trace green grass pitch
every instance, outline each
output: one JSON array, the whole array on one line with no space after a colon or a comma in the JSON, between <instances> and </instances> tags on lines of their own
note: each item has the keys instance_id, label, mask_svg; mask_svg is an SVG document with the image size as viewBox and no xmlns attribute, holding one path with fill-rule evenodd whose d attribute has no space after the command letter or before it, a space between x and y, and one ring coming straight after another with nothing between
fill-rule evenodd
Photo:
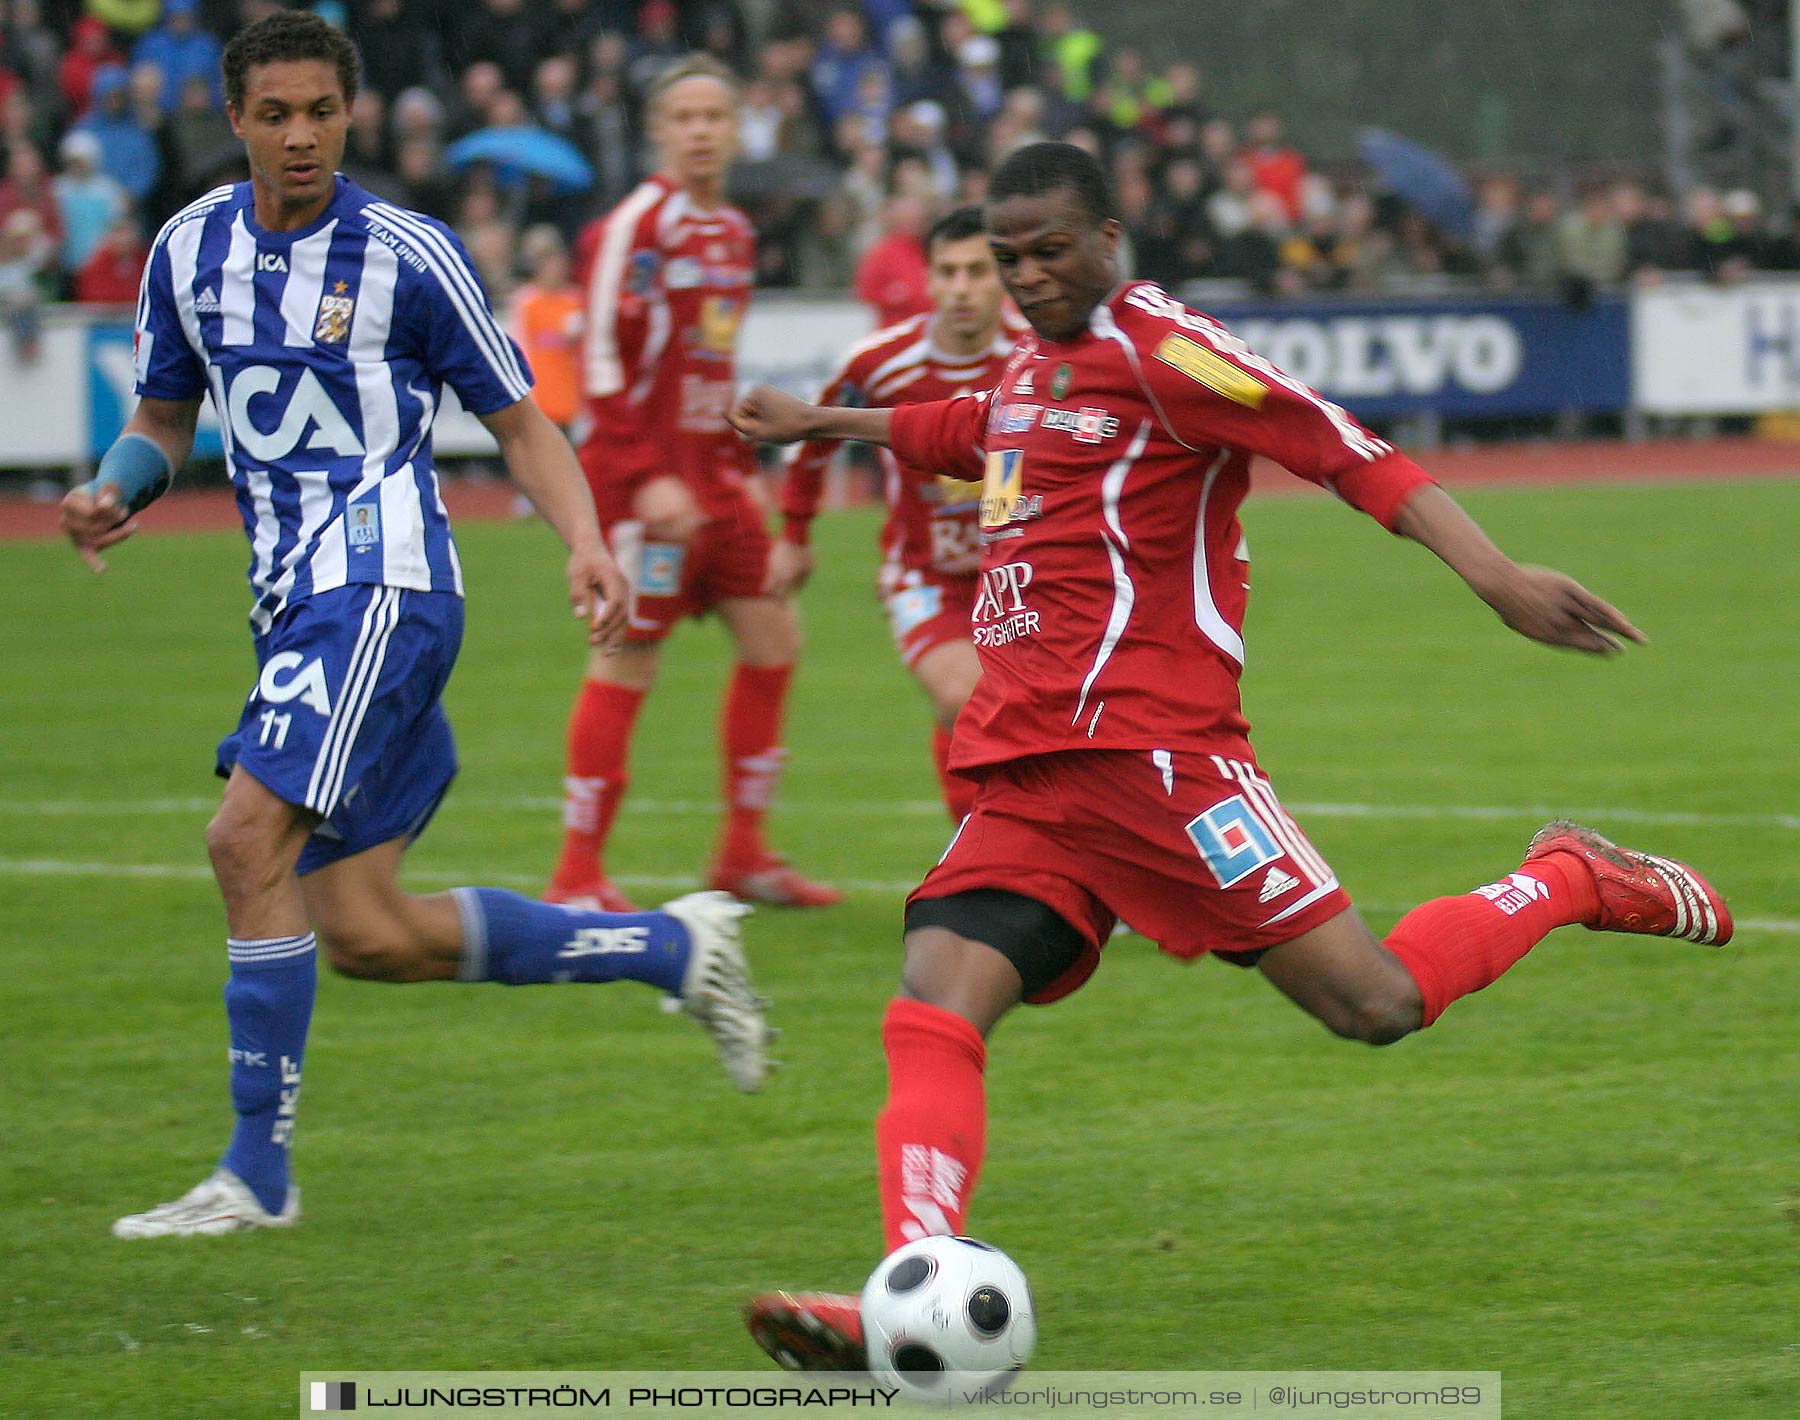
<instances>
[{"instance_id":1,"label":"green grass pitch","mask_svg":"<svg viewBox=\"0 0 1800 1420\"><path fill-rule=\"evenodd\" d=\"M1800 972L1800 722L1793 683L1800 642L1800 481L1488 491L1464 499L1509 551L1567 569L1639 620L1653 644L1604 663L1551 652L1513 638L1434 561L1321 498L1252 503L1247 523L1256 566L1246 697L1264 767L1380 931L1417 899L1466 889L1508 871L1547 810L1575 810L1621 838L1695 860L1724 886L1746 927L1726 951L1565 931L1429 1032L1382 1052L1333 1040L1248 972L1171 962L1129 937L1077 998L1005 1021L992 1049L990 1154L970 1227L1015 1254L1035 1283L1044 1368L1498 1368L1511 1417L1779 1417L1800 1405ZM323 978L296 1145L307 1220L292 1233L170 1243L113 1241L109 1221L185 1190L212 1164L226 1134L222 921L203 863L211 752L251 678L240 536L140 537L98 581L54 543L0 546L0 1414L22 1416L286 1415L302 1368L753 1368L762 1364L736 1314L752 1288L858 1285L879 1253L870 1125L884 1089L876 1022L897 975L899 897L942 849L923 700L896 665L871 591L873 514L824 522L776 833L803 867L854 887L840 910L756 916L748 932L759 984L775 998L785 1066L763 1096L735 1096L702 1037L638 988L387 987ZM456 793L410 861L416 884L539 882L554 851L563 726L581 655L548 532L529 524L462 529L471 619L450 702L465 765ZM646 900L670 895L709 855L724 640L706 624L679 633L641 732L612 866Z\"/></svg>"}]
</instances>

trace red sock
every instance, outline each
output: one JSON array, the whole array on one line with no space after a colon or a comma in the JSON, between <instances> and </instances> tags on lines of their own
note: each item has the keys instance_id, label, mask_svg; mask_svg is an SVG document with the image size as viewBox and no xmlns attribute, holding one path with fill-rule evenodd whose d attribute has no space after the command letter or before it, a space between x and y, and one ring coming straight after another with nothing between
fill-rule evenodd
<instances>
[{"instance_id":1,"label":"red sock","mask_svg":"<svg viewBox=\"0 0 1800 1420\"><path fill-rule=\"evenodd\" d=\"M1424 1002L1423 1025L1430 1026L1454 1000L1483 989L1504 974L1553 929L1591 920L1598 908L1598 899L1586 866L1566 855L1552 854L1527 864L1505 879L1460 896L1439 898L1418 906L1401 919L1385 942L1414 978Z\"/></svg>"},{"instance_id":2,"label":"red sock","mask_svg":"<svg viewBox=\"0 0 1800 1420\"><path fill-rule=\"evenodd\" d=\"M940 726L933 727L932 751L943 798L953 822L960 822L972 809L977 786L971 781L949 770L948 763L951 734Z\"/></svg>"},{"instance_id":3,"label":"red sock","mask_svg":"<svg viewBox=\"0 0 1800 1420\"><path fill-rule=\"evenodd\" d=\"M588 678L578 693L568 728L563 847L551 881L561 888L578 888L605 876L600 857L629 780L625 772L632 728L644 698L643 691Z\"/></svg>"},{"instance_id":4,"label":"red sock","mask_svg":"<svg viewBox=\"0 0 1800 1420\"><path fill-rule=\"evenodd\" d=\"M727 814L719 850L720 864L750 866L770 856L762 831L763 820L772 801L786 753L781 744L783 718L792 665L765 667L739 663L734 669L724 701L721 729Z\"/></svg>"},{"instance_id":5,"label":"red sock","mask_svg":"<svg viewBox=\"0 0 1800 1420\"><path fill-rule=\"evenodd\" d=\"M889 1068L889 1099L875 1126L885 1245L889 1252L908 1241L931 1234L961 1234L984 1154L986 1114L983 1075L986 1051L981 1035L970 1022L951 1012L916 1000L896 999L889 1003L881 1032Z\"/></svg>"}]
</instances>

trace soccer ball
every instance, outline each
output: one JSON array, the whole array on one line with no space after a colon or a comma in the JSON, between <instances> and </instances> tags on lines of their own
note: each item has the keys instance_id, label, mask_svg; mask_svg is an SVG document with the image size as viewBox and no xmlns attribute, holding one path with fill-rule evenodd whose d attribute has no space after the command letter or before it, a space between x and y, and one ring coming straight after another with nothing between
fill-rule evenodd
<instances>
[{"instance_id":1,"label":"soccer ball","mask_svg":"<svg viewBox=\"0 0 1800 1420\"><path fill-rule=\"evenodd\" d=\"M1027 1279L1016 1263L997 1249L970 1237L929 1236L899 1247L879 1264L863 1288L860 1304L870 1371L881 1384L897 1387L909 1397L949 1403L972 1391L1001 1392L1031 1355L1036 1341L1035 1311Z\"/></svg>"}]
</instances>

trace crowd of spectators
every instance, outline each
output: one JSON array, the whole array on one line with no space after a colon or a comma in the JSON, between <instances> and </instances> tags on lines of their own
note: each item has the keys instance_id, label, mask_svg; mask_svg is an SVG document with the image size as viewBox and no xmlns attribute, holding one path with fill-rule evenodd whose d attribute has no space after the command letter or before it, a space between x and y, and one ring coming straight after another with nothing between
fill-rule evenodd
<instances>
[{"instance_id":1,"label":"crowd of spectators","mask_svg":"<svg viewBox=\"0 0 1800 1420\"><path fill-rule=\"evenodd\" d=\"M1103 158L1114 179L1134 271L1172 287L1225 280L1270 295L1464 286L1549 291L1580 305L1604 287L1686 271L1729 282L1754 269L1800 270L1800 208L1784 222L1747 189L1666 194L1633 174L1529 181L1513 171L1472 174L1473 216L1452 233L1412 208L1365 165L1317 163L1285 140L1279 113L1223 114L1208 104L1203 72L1188 60L1152 64L1138 48L1112 42L1067 0L779 0L750 19L737 0L316 0L312 7L350 30L366 67L344 167L363 186L452 223L499 297L526 278L519 234L546 223L567 235L625 194L649 166L642 97L660 69L694 48L712 52L743 77L742 154L731 189L759 226L762 285L855 290L885 317L912 310L923 296L922 233L945 207L982 197L988 171L1014 146L1047 137L1083 145ZM244 173L218 88L220 42L280 0L0 0L0 310L28 349L40 300L130 301L155 226L194 194ZM452 166L450 145L479 129L527 125L567 138L593 168L592 186L576 193L483 164Z\"/></svg>"}]
</instances>

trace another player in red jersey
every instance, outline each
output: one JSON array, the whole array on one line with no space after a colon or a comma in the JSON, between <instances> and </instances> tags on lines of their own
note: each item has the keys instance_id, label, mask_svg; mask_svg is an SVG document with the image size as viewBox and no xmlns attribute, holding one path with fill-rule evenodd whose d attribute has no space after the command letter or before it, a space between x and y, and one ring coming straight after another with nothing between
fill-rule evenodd
<instances>
[{"instance_id":1,"label":"another player in red jersey","mask_svg":"<svg viewBox=\"0 0 1800 1420\"><path fill-rule=\"evenodd\" d=\"M883 490L889 514L880 535L882 558L878 584L899 655L932 701L936 719L932 751L950 817L959 821L973 804L974 781L948 772L950 732L981 671L969 630L981 553L977 520L981 483L904 465L883 449ZM1007 307L979 209L967 206L942 218L926 236L932 311L883 329L855 346L819 397L822 404L888 408L975 394L992 387L1026 326ZM813 441L798 449L789 464L781 504L786 526L771 563L771 590L784 594L802 585L813 568L808 529L819 509L825 471L837 449L836 441Z\"/></svg>"},{"instance_id":2,"label":"another player in red jersey","mask_svg":"<svg viewBox=\"0 0 1800 1420\"><path fill-rule=\"evenodd\" d=\"M727 68L698 55L666 69L652 87L647 106L661 167L587 234L589 304L584 357L591 431L579 451L608 541L635 589L635 605L623 649L593 653L569 723L563 847L546 896L553 901L629 911L628 900L606 879L601 853L625 790L629 739L658 667L663 641L682 617L717 612L739 653L721 713L726 819L709 883L749 900L787 906L826 906L840 900L838 891L805 878L769 848L762 827L783 763L782 718L801 636L790 603L766 591L771 546L752 456L724 421L734 391L736 338L752 288L755 238L745 215L723 202L724 179L737 143L737 90Z\"/></svg>"},{"instance_id":3,"label":"another player in red jersey","mask_svg":"<svg viewBox=\"0 0 1800 1420\"><path fill-rule=\"evenodd\" d=\"M1117 223L1099 164L1069 144L1034 144L1016 151L995 172L986 216L1002 279L1036 334L1020 344L997 387L981 398L882 410L819 409L762 388L738 402L732 422L753 439L852 438L889 445L902 462L949 472L984 469L982 584L973 621L984 673L957 726L951 763L980 780L975 806L944 857L908 900L902 985L882 1025L891 1088L876 1130L883 1223L889 1249L924 1234L961 1232L984 1154L986 1035L1019 1001L1051 1002L1085 982L1118 913L1178 958L1210 951L1261 973L1339 1036L1385 1045L1434 1022L1454 1000L1491 984L1554 928L1573 924L1723 945L1733 930L1724 899L1691 868L1559 820L1534 836L1519 867L1476 891L1423 903L1377 941L1255 763L1238 694L1248 566L1238 515L1253 454L1267 455L1437 554L1515 631L1546 644L1604 655L1642 637L1620 612L1560 572L1513 563L1413 461L1151 284L1116 282ZM784 1365L819 1369L862 1368L861 1321L849 1295L775 1293L753 1299L747 1318L757 1341Z\"/></svg>"}]
</instances>

